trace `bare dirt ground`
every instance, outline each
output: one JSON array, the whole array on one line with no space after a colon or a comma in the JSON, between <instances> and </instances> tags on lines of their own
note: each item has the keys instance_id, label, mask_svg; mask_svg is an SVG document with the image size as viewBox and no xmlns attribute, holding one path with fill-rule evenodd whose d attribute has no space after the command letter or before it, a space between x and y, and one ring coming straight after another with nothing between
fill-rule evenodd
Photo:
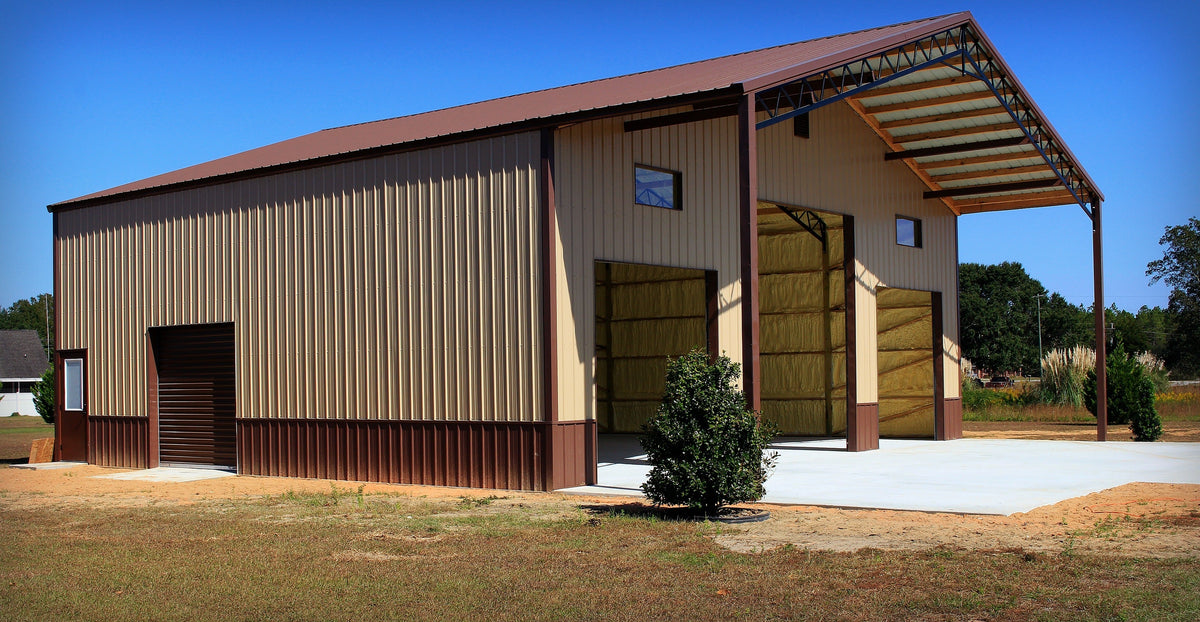
<instances>
[{"instance_id":1,"label":"bare dirt ground","mask_svg":"<svg viewBox=\"0 0 1200 622\"><path fill-rule=\"evenodd\" d=\"M712 535L720 545L741 552L763 551L785 546L814 550L853 551L865 548L896 550L924 550L941 546L969 550L1021 550L1036 553L1090 553L1134 557L1200 557L1200 486L1134 483L1009 516L987 516L795 506L758 505L771 511L772 519L761 523L720 527ZM488 511L536 511L540 516L586 517L581 507L628 509L644 503L641 499L514 492L261 477L232 477L186 483L155 483L94 478L121 470L92 466L36 471L0 466L0 506L15 508L24 506L71 505L130 507L157 505L186 505L214 500L255 499L289 493L329 493L332 485L345 492L356 492L361 484L364 493L438 499L502 497L488 506Z\"/></svg>"},{"instance_id":2,"label":"bare dirt ground","mask_svg":"<svg viewBox=\"0 0 1200 622\"><path fill-rule=\"evenodd\" d=\"M1071 440L1090 441L1096 439L1096 422L993 422L963 421L964 436L968 438L1014 439L1031 440ZM1163 435L1159 442L1200 442L1200 422L1194 421L1162 421ZM1107 430L1107 439L1114 441L1133 441L1128 425L1110 425Z\"/></svg>"}]
</instances>

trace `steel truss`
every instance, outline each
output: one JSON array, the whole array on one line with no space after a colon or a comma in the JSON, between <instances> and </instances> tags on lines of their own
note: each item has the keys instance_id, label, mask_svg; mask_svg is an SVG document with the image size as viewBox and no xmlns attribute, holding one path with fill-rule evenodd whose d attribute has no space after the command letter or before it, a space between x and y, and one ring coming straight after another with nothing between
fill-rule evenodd
<instances>
[{"instance_id":1,"label":"steel truss","mask_svg":"<svg viewBox=\"0 0 1200 622\"><path fill-rule=\"evenodd\" d=\"M1030 143L1089 217L1094 217L1092 192L1063 149L1059 147L1047 128L1002 69L998 62L984 47L968 26L960 26L848 63L756 92L754 96L758 108L767 112L768 118L755 124L758 130L845 99L862 95L872 88L935 66L949 67L985 83Z\"/></svg>"},{"instance_id":2,"label":"steel truss","mask_svg":"<svg viewBox=\"0 0 1200 622\"><path fill-rule=\"evenodd\" d=\"M789 217L821 243L823 253L828 251L828 236L827 225L821 217L809 210L804 210L798 214L793 210L785 206L776 204L777 208Z\"/></svg>"}]
</instances>

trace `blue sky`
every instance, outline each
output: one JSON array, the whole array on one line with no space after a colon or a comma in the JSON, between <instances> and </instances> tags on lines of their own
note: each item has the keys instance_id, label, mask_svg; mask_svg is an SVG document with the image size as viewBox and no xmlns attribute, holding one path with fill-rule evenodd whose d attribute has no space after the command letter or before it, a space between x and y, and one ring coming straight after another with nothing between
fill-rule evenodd
<instances>
[{"instance_id":1,"label":"blue sky","mask_svg":"<svg viewBox=\"0 0 1200 622\"><path fill-rule=\"evenodd\" d=\"M284 2L126 3L0 2L0 239L0 306L51 289L51 221L45 205L321 129L402 115L968 9L1105 194L1106 301L1127 309L1166 304L1167 289L1147 286L1145 264L1162 256L1157 242L1164 228L1200 214L1200 127L1194 109L1200 97L1200 79L1190 68L1200 51L1200 3L1182 0L1171 2L855 2L851 10L842 2L655 2L356 3ZM1048 288L1084 305L1091 304L1091 232L1080 208L1068 206L964 217L960 221L960 260L987 263L1019 261Z\"/></svg>"}]
</instances>

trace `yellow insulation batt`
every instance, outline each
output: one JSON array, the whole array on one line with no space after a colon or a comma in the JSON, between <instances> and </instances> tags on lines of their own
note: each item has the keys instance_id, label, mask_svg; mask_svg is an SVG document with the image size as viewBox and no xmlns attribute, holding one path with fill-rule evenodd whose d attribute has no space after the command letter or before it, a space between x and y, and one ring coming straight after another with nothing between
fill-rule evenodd
<instances>
[{"instance_id":1,"label":"yellow insulation batt","mask_svg":"<svg viewBox=\"0 0 1200 622\"><path fill-rule=\"evenodd\" d=\"M601 432L640 432L644 423L655 413L662 398L668 357L679 357L694 348L703 348L707 345L706 322L705 271L648 265L596 262L596 385L598 426Z\"/></svg>"},{"instance_id":2,"label":"yellow insulation batt","mask_svg":"<svg viewBox=\"0 0 1200 622\"><path fill-rule=\"evenodd\" d=\"M772 203L759 203L759 254L760 362L762 377L762 413L765 418L775 423L783 434L809 436L844 435L846 406L845 301L843 225L841 216L807 210L825 224L826 245ZM793 207L791 211L799 217L806 209Z\"/></svg>"},{"instance_id":3,"label":"yellow insulation batt","mask_svg":"<svg viewBox=\"0 0 1200 622\"><path fill-rule=\"evenodd\" d=\"M931 437L935 436L932 303L931 293L893 288L880 288L877 293L880 435L894 437Z\"/></svg>"}]
</instances>

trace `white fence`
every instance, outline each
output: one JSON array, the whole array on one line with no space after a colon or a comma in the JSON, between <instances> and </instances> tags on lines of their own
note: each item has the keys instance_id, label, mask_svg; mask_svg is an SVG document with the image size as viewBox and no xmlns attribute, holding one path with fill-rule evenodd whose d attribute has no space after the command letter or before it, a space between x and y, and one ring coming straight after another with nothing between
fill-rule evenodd
<instances>
[{"instance_id":1,"label":"white fence","mask_svg":"<svg viewBox=\"0 0 1200 622\"><path fill-rule=\"evenodd\" d=\"M39 416L35 408L32 393L0 393L0 417L6 417L16 413L25 416Z\"/></svg>"}]
</instances>

